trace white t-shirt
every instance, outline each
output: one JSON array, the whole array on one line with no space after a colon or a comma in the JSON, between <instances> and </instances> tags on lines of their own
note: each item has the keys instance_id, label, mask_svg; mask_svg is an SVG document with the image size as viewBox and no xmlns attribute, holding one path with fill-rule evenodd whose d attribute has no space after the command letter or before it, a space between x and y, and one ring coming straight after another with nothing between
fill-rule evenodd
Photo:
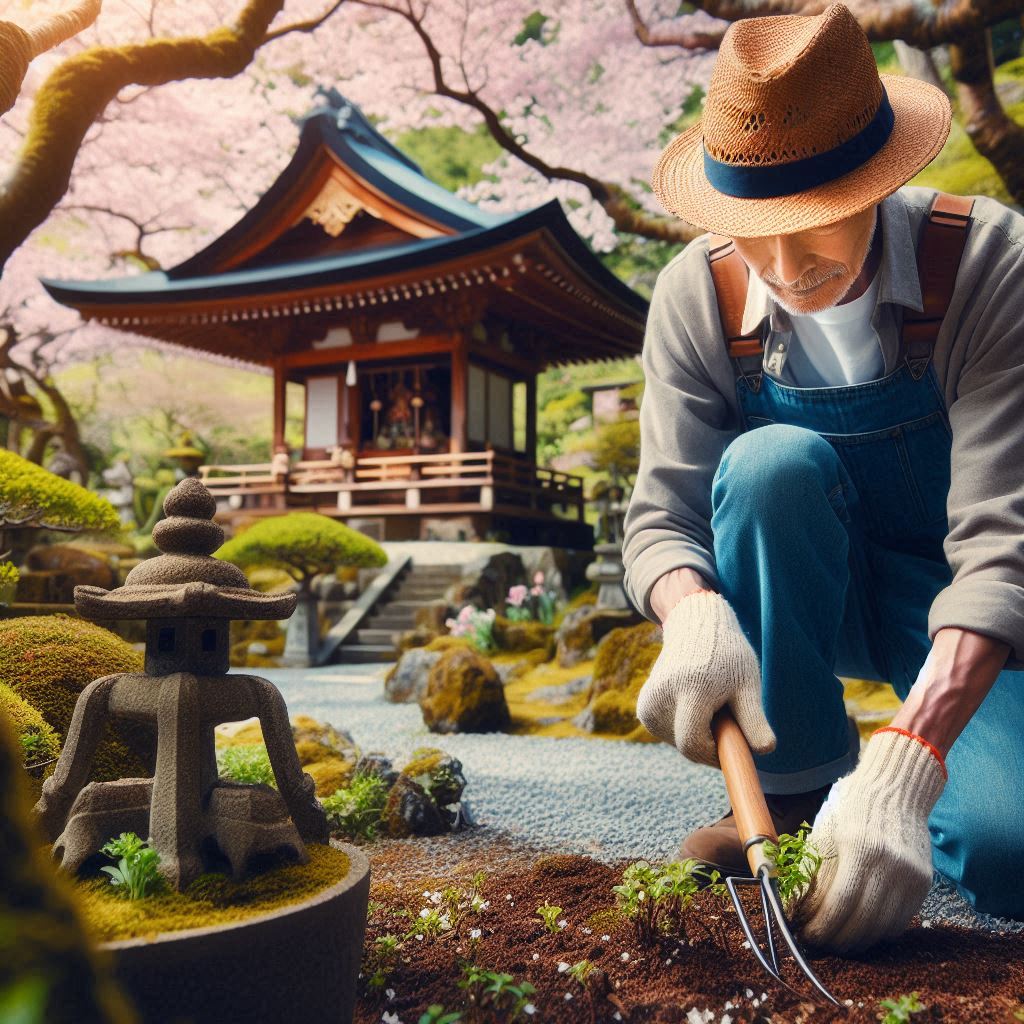
<instances>
[{"instance_id":1,"label":"white t-shirt","mask_svg":"<svg viewBox=\"0 0 1024 1024\"><path fill-rule=\"evenodd\" d=\"M777 377L785 383L797 387L827 387L861 383L879 378L884 374L884 359L879 338L871 323L880 285L880 266L871 284L859 298L815 313L800 315L789 314L793 329L789 344L789 352Z\"/></svg>"}]
</instances>

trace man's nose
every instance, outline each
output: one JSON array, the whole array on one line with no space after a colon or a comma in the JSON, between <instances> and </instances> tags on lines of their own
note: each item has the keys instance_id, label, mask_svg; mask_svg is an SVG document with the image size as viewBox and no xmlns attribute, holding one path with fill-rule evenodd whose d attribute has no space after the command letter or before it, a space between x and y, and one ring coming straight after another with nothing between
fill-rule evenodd
<instances>
[{"instance_id":1,"label":"man's nose","mask_svg":"<svg viewBox=\"0 0 1024 1024\"><path fill-rule=\"evenodd\" d=\"M806 250L790 236L780 235L773 238L775 273L777 277L785 286L790 287L798 283L806 272Z\"/></svg>"}]
</instances>

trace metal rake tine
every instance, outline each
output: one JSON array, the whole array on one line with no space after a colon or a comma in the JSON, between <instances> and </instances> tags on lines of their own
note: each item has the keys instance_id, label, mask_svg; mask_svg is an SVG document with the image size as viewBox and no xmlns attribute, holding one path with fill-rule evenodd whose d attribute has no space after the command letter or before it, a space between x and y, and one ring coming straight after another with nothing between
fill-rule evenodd
<instances>
[{"instance_id":1,"label":"metal rake tine","mask_svg":"<svg viewBox=\"0 0 1024 1024\"><path fill-rule=\"evenodd\" d=\"M769 906L767 896L765 892L765 887L762 883L760 887L761 891L761 898L766 930L766 939L769 953L777 972L780 970L778 957L772 931L772 917L769 911Z\"/></svg>"},{"instance_id":2,"label":"metal rake tine","mask_svg":"<svg viewBox=\"0 0 1024 1024\"><path fill-rule=\"evenodd\" d=\"M777 969L769 963L755 938L745 911L739 898L736 888L736 878L727 875L725 882L740 921L741 927L754 954L763 968L778 982L798 996L803 995L783 979ZM741 884L759 884L757 878L741 879Z\"/></svg>"},{"instance_id":3,"label":"metal rake tine","mask_svg":"<svg viewBox=\"0 0 1024 1024\"><path fill-rule=\"evenodd\" d=\"M837 1007L843 1006L829 991L817 977L804 958L798 946L789 929L776 888L776 879L769 877L763 868L760 872L762 895L771 906L776 922L789 949L804 974L819 991L823 995Z\"/></svg>"}]
</instances>

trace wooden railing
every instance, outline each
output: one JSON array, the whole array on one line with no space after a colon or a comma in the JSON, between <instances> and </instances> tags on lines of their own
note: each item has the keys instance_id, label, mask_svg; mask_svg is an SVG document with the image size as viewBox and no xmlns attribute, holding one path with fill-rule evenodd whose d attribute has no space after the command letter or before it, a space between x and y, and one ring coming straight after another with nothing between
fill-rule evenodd
<instances>
[{"instance_id":1,"label":"wooden railing","mask_svg":"<svg viewBox=\"0 0 1024 1024\"><path fill-rule=\"evenodd\" d=\"M306 460L293 463L287 476L273 474L270 463L243 465L208 465L200 468L202 482L216 495L281 494L287 499L288 495L335 495L338 511L413 512L422 508L434 511L463 511L501 509L521 509L548 516L554 506L575 510L578 520L583 521L583 498L582 479L576 475L542 467L493 450L473 452L383 456L357 456L349 467L332 460Z\"/></svg>"}]
</instances>

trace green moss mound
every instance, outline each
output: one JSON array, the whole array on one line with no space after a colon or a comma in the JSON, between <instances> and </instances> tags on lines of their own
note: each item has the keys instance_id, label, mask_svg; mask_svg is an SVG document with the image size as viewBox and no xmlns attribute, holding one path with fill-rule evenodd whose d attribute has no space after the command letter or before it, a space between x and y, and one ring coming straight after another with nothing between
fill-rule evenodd
<instances>
[{"instance_id":1,"label":"green moss mound","mask_svg":"<svg viewBox=\"0 0 1024 1024\"><path fill-rule=\"evenodd\" d=\"M95 960L70 879L59 874L45 851L44 841L33 820L21 758L11 726L0 717L0 893L0 992L9 992L14 985L35 978L42 1006L38 1018L50 1024L133 1024L135 1016Z\"/></svg>"},{"instance_id":2,"label":"green moss mound","mask_svg":"<svg viewBox=\"0 0 1024 1024\"><path fill-rule=\"evenodd\" d=\"M20 745L23 762L26 767L49 761L59 756L61 747L60 738L39 712L8 687L0 682L0 714L5 715L13 726ZM50 764L38 769L38 778L44 778L52 774L54 765Z\"/></svg>"},{"instance_id":3,"label":"green moss mound","mask_svg":"<svg viewBox=\"0 0 1024 1024\"><path fill-rule=\"evenodd\" d=\"M425 723L431 731L442 733L507 731L511 722L502 682L492 664L485 658L470 648L455 647L444 652L430 672L426 690L419 702Z\"/></svg>"},{"instance_id":4,"label":"green moss mound","mask_svg":"<svg viewBox=\"0 0 1024 1024\"><path fill-rule=\"evenodd\" d=\"M661 631L654 623L646 622L636 626L613 629L602 639L595 656L590 708L594 717L594 731L618 734L633 734L634 738L645 738L646 732L636 717L636 703L639 692L661 650Z\"/></svg>"},{"instance_id":5,"label":"green moss mound","mask_svg":"<svg viewBox=\"0 0 1024 1024\"><path fill-rule=\"evenodd\" d=\"M0 621L0 681L37 711L64 742L78 696L85 687L94 680L114 673L143 671L143 656L123 640L102 627L64 615L30 616ZM90 778L96 782L150 775L155 749L150 731L143 726L119 721L108 723L98 749Z\"/></svg>"},{"instance_id":6,"label":"green moss mound","mask_svg":"<svg viewBox=\"0 0 1024 1024\"><path fill-rule=\"evenodd\" d=\"M309 863L304 865L286 864L237 883L226 875L211 873L200 876L183 892L168 891L139 900L126 900L105 877L86 879L76 883L84 916L99 941L116 941L153 936L165 932L236 923L261 916L309 899L345 878L350 870L350 858L342 851L326 845L307 843Z\"/></svg>"},{"instance_id":7,"label":"green moss mound","mask_svg":"<svg viewBox=\"0 0 1024 1024\"><path fill-rule=\"evenodd\" d=\"M523 652L544 648L549 656L553 653L555 641L555 631L553 627L534 620L511 621L501 616L496 616L493 629L494 643L500 650L512 652Z\"/></svg>"}]
</instances>

